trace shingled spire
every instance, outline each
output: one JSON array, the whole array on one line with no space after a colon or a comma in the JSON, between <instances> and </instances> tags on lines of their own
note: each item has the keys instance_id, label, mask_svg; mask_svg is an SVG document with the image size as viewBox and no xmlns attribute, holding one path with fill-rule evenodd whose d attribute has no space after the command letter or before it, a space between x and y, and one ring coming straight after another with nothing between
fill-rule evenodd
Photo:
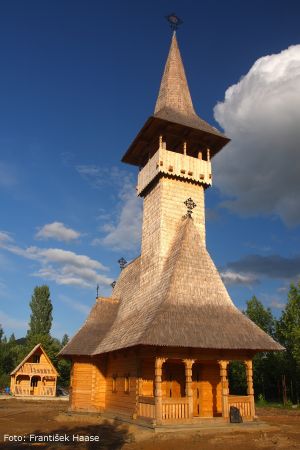
<instances>
[{"instance_id":1,"label":"shingled spire","mask_svg":"<svg viewBox=\"0 0 300 450\"><path fill-rule=\"evenodd\" d=\"M171 45L165 67L155 108L154 114L159 114L160 110L169 109L181 113L188 116L196 114L193 105L188 85L182 60L176 37L176 31L173 34Z\"/></svg>"},{"instance_id":2,"label":"shingled spire","mask_svg":"<svg viewBox=\"0 0 300 450\"><path fill-rule=\"evenodd\" d=\"M181 152L183 136L188 145L188 152L189 156L197 157L200 148L209 149L211 158L226 145L229 141L227 137L200 117L196 113L193 105L175 32L174 33L172 39L168 57L166 62L154 113L146 122L132 143L123 157L121 161L143 167L156 150L158 141L160 136L164 136L168 144L168 148L175 152Z\"/></svg>"}]
</instances>

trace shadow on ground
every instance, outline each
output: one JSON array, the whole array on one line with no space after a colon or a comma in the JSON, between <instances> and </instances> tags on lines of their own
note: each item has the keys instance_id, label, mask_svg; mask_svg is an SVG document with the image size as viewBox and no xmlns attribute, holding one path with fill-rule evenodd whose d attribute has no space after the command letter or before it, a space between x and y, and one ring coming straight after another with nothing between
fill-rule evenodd
<instances>
[{"instance_id":1,"label":"shadow on ground","mask_svg":"<svg viewBox=\"0 0 300 450\"><path fill-rule=\"evenodd\" d=\"M123 445L134 440L132 435L128 431L128 427L116 420L112 422L105 421L98 425L83 425L72 427L60 427L51 431L50 433L46 433L42 430L36 430L31 433L23 437L23 442L8 442L8 441L0 443L0 449L10 450L11 449L27 449L34 448L52 450L52 449L73 448L76 450L117 450L122 449ZM54 442L43 442L47 436L58 436L63 438L65 440ZM75 436L81 436L84 440L88 437L99 436L99 442L91 441L85 441L83 442L73 437ZM41 440L37 438L41 436ZM35 441L33 436L37 439Z\"/></svg>"}]
</instances>

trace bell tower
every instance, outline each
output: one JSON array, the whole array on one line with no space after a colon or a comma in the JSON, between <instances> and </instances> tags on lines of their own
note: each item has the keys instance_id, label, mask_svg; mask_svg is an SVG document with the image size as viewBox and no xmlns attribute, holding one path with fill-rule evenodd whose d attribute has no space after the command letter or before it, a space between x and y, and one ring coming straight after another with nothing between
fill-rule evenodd
<instances>
[{"instance_id":1,"label":"bell tower","mask_svg":"<svg viewBox=\"0 0 300 450\"><path fill-rule=\"evenodd\" d=\"M162 79L154 113L147 121L123 157L122 161L139 166L139 172L137 186L137 194L144 199L141 259L142 269L140 274L147 274L146 279L141 275L141 285L151 283L151 278L157 274L163 267L170 250L176 231L183 216L188 215L193 217L194 222L200 233L202 243L205 247L205 223L204 192L212 183L211 158L229 141L227 137L199 117L194 109L176 36L174 31L169 52Z\"/></svg>"}]
</instances>

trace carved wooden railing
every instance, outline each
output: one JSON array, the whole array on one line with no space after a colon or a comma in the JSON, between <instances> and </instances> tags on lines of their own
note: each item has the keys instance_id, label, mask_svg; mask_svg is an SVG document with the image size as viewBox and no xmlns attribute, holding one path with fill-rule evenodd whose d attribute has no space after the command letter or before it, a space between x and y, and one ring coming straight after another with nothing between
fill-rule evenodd
<instances>
[{"instance_id":1,"label":"carved wooden railing","mask_svg":"<svg viewBox=\"0 0 300 450\"><path fill-rule=\"evenodd\" d=\"M43 386L39 388L27 387L23 387L16 385L15 384L14 391L14 395L17 396L54 396L55 394L55 387L49 386Z\"/></svg>"},{"instance_id":2,"label":"carved wooden railing","mask_svg":"<svg viewBox=\"0 0 300 450\"><path fill-rule=\"evenodd\" d=\"M184 397L180 398L167 398L162 400L162 420L177 419L188 419L189 417L189 408L188 399L187 397Z\"/></svg>"},{"instance_id":3,"label":"carved wooden railing","mask_svg":"<svg viewBox=\"0 0 300 450\"><path fill-rule=\"evenodd\" d=\"M155 401L154 397L145 397L141 396L139 397L138 410L138 415L141 417L149 418L154 419L155 417Z\"/></svg>"},{"instance_id":4,"label":"carved wooden railing","mask_svg":"<svg viewBox=\"0 0 300 450\"><path fill-rule=\"evenodd\" d=\"M45 364L30 363L26 363L19 369L18 373L27 374L47 375L54 375L55 371L49 365Z\"/></svg>"},{"instance_id":5,"label":"carved wooden railing","mask_svg":"<svg viewBox=\"0 0 300 450\"><path fill-rule=\"evenodd\" d=\"M32 395L33 389L30 387L21 387L16 385L14 389L14 395L21 395L28 396Z\"/></svg>"},{"instance_id":6,"label":"carved wooden railing","mask_svg":"<svg viewBox=\"0 0 300 450\"><path fill-rule=\"evenodd\" d=\"M250 396L228 395L228 411L230 411L230 407L233 406L238 408L242 417L243 418L248 419L252 418L254 413L252 411L252 397Z\"/></svg>"}]
</instances>

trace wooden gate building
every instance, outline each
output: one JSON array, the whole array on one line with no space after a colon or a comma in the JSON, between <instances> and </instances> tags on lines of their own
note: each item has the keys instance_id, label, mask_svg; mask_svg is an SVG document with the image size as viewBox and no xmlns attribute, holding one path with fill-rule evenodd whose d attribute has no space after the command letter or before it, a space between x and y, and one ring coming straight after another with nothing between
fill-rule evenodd
<instances>
[{"instance_id":1,"label":"wooden gate building","mask_svg":"<svg viewBox=\"0 0 300 450\"><path fill-rule=\"evenodd\" d=\"M230 406L238 406L244 419L252 420L255 414L252 375L252 358L258 351L283 350L281 346L259 328L235 307L206 248L205 237L205 190L212 185L211 159L230 141L227 137L199 117L194 109L176 37L174 32L154 113L146 122L121 160L139 167L137 194L143 198L143 214L141 254L122 270L109 298L98 297L86 321L60 354L72 360L71 393L70 408L74 411L100 411L155 426L171 423L200 423L205 418L228 420ZM233 360L241 360L245 366L248 390L245 396L230 395L228 386L227 365Z\"/></svg>"}]
</instances>

